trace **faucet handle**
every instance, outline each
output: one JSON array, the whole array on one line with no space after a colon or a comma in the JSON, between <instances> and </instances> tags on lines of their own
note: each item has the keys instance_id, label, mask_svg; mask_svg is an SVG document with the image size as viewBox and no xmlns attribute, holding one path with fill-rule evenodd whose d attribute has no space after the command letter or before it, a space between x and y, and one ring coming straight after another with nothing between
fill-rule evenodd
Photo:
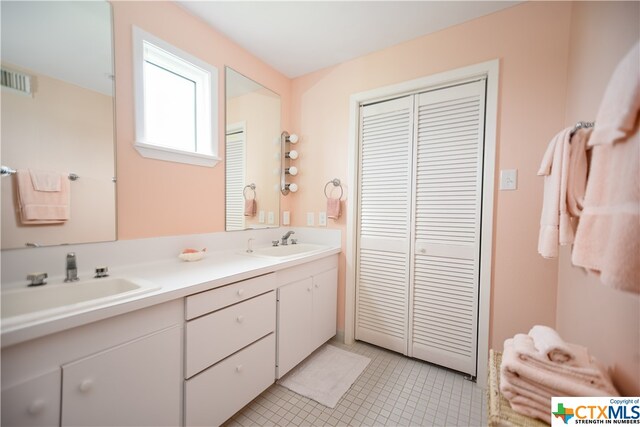
<instances>
[{"instance_id":1,"label":"faucet handle","mask_svg":"<svg viewBox=\"0 0 640 427\"><path fill-rule=\"evenodd\" d=\"M108 267L106 266L102 266L100 267L96 267L95 270L95 274L94 278L101 278L109 276L108 271Z\"/></svg>"},{"instance_id":2,"label":"faucet handle","mask_svg":"<svg viewBox=\"0 0 640 427\"><path fill-rule=\"evenodd\" d=\"M294 238L290 239L292 245L296 245L297 244L297 240L299 239L292 239Z\"/></svg>"},{"instance_id":3,"label":"faucet handle","mask_svg":"<svg viewBox=\"0 0 640 427\"><path fill-rule=\"evenodd\" d=\"M277 247L279 244L280 243L279 240L273 240L272 242L272 246Z\"/></svg>"},{"instance_id":4,"label":"faucet handle","mask_svg":"<svg viewBox=\"0 0 640 427\"><path fill-rule=\"evenodd\" d=\"M27 275L27 281L28 279L31 283L27 286L38 286L45 285L46 283L46 279L48 278L48 274L46 273L31 273Z\"/></svg>"}]
</instances>

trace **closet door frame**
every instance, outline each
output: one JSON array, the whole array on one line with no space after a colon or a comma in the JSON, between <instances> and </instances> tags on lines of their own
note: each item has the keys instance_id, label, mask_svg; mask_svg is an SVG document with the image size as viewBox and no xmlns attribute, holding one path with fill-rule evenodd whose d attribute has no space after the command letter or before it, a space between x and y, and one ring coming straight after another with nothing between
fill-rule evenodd
<instances>
[{"instance_id":1,"label":"closet door frame","mask_svg":"<svg viewBox=\"0 0 640 427\"><path fill-rule=\"evenodd\" d=\"M354 201L359 200L358 185L360 105L389 99L417 92L449 86L483 78L487 80L486 93L484 153L481 236L480 288L479 293L478 324L477 384L486 388L487 369L490 344L489 338L493 240L493 217L495 182L499 64L499 59L489 61L456 69L405 82L351 95L350 100L348 179L348 199ZM354 342L355 329L356 268L358 221L358 203L350 203L347 212L346 247L346 281L344 342L349 344Z\"/></svg>"}]
</instances>

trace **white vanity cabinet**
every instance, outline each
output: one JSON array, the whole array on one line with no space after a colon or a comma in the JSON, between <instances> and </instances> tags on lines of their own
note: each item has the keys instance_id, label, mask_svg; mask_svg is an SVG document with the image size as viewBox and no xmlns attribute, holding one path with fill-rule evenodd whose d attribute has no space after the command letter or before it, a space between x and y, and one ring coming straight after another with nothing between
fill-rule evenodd
<instances>
[{"instance_id":1,"label":"white vanity cabinet","mask_svg":"<svg viewBox=\"0 0 640 427\"><path fill-rule=\"evenodd\" d=\"M87 426L98 425L121 426L177 426L181 421L180 403L181 399L180 382L178 378L181 361L181 330L178 326L99 353L62 366L62 426Z\"/></svg>"},{"instance_id":2,"label":"white vanity cabinet","mask_svg":"<svg viewBox=\"0 0 640 427\"><path fill-rule=\"evenodd\" d=\"M278 288L277 357L277 379L283 376L320 346L336 334L337 286L337 256L333 256L309 264L282 271L280 281L286 283Z\"/></svg>"},{"instance_id":3,"label":"white vanity cabinet","mask_svg":"<svg viewBox=\"0 0 640 427\"><path fill-rule=\"evenodd\" d=\"M186 298L185 383L185 426L215 426L221 424L272 384L275 378L275 334L276 310L275 275L271 273L190 296Z\"/></svg>"},{"instance_id":4,"label":"white vanity cabinet","mask_svg":"<svg viewBox=\"0 0 640 427\"><path fill-rule=\"evenodd\" d=\"M179 426L182 420L182 340L183 305L181 300L176 300L71 329L11 346L2 349L2 426L55 426L94 425L125 426L162 425Z\"/></svg>"},{"instance_id":5,"label":"white vanity cabinet","mask_svg":"<svg viewBox=\"0 0 640 427\"><path fill-rule=\"evenodd\" d=\"M44 426L48 427L58 425L60 414L60 402L61 372L59 367L51 371L26 380L2 390L2 405L1 409L2 419L1 426L31 426L35 427Z\"/></svg>"}]
</instances>

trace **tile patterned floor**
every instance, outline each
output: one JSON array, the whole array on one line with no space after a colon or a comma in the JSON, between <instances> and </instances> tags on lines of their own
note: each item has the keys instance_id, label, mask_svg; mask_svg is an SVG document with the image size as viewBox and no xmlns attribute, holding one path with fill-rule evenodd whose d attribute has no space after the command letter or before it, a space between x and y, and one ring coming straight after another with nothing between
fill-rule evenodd
<instances>
[{"instance_id":1,"label":"tile patterned floor","mask_svg":"<svg viewBox=\"0 0 640 427\"><path fill-rule=\"evenodd\" d=\"M274 426L487 426L486 399L484 391L474 383L464 379L461 374L420 361L361 342L349 346L332 340L331 345L369 357L372 361L333 410L276 384L269 388L227 422L225 427Z\"/></svg>"}]
</instances>

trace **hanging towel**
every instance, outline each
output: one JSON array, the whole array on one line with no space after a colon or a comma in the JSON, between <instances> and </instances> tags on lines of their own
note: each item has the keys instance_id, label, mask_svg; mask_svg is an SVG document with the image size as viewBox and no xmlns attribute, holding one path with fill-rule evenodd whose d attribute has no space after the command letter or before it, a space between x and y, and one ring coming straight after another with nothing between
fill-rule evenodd
<instances>
[{"instance_id":1,"label":"hanging towel","mask_svg":"<svg viewBox=\"0 0 640 427\"><path fill-rule=\"evenodd\" d=\"M32 173L28 170L18 170L16 174L17 194L18 207L20 215L21 223L25 225L50 224L56 224L63 223L70 219L70 186L69 181L65 175L59 174L60 191L54 191L47 190L43 191L36 190L32 178ZM42 185L49 189L47 182L50 184L52 180L45 179Z\"/></svg>"},{"instance_id":2,"label":"hanging towel","mask_svg":"<svg viewBox=\"0 0 640 427\"><path fill-rule=\"evenodd\" d=\"M545 153L539 170L537 174L544 177L544 190L543 207L541 216L538 246L538 251L544 258L554 258L558 256L558 245L564 245L573 243L574 234L567 209L566 199L570 140L572 128L566 128L555 136L549 144Z\"/></svg>"},{"instance_id":3,"label":"hanging towel","mask_svg":"<svg viewBox=\"0 0 640 427\"><path fill-rule=\"evenodd\" d=\"M341 203L339 198L328 198L327 201L327 217L330 219L336 220L340 217L341 213Z\"/></svg>"},{"instance_id":4,"label":"hanging towel","mask_svg":"<svg viewBox=\"0 0 640 427\"><path fill-rule=\"evenodd\" d=\"M244 216L251 217L255 216L257 211L257 204L255 199L245 199L244 206Z\"/></svg>"},{"instance_id":5,"label":"hanging towel","mask_svg":"<svg viewBox=\"0 0 640 427\"><path fill-rule=\"evenodd\" d=\"M569 156L569 166L567 182L567 209L571 217L575 218L579 217L583 209L587 178L588 169L587 148L587 143L592 132L591 128L583 128L577 130L571 139ZM577 221L571 223L576 231Z\"/></svg>"},{"instance_id":6,"label":"hanging towel","mask_svg":"<svg viewBox=\"0 0 640 427\"><path fill-rule=\"evenodd\" d=\"M581 214L572 255L573 264L595 272L599 275L602 283L613 288L640 294L640 194L640 45L636 44L632 50L617 67L608 86L596 118L596 122L588 144L593 146L589 174L584 201L584 207Z\"/></svg>"},{"instance_id":7,"label":"hanging towel","mask_svg":"<svg viewBox=\"0 0 640 427\"><path fill-rule=\"evenodd\" d=\"M63 178L60 173L47 171L39 171L30 169L29 171L34 189L38 191L51 192L57 192L61 191L61 182Z\"/></svg>"}]
</instances>

